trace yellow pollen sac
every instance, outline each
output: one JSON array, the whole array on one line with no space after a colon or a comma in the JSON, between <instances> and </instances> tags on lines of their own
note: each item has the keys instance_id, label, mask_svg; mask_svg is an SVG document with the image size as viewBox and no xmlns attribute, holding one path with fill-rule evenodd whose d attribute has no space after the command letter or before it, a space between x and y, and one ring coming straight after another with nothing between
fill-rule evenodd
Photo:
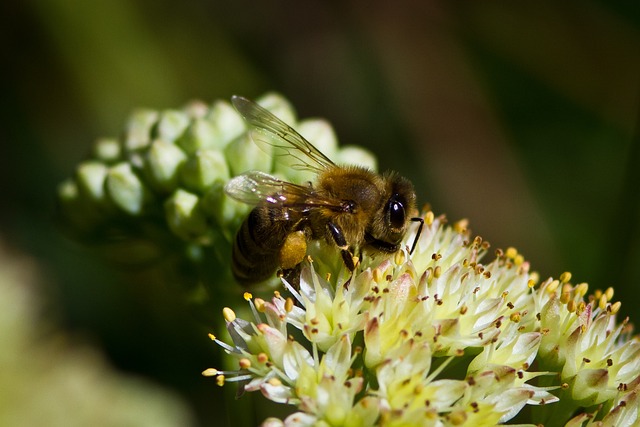
<instances>
[{"instance_id":1,"label":"yellow pollen sac","mask_svg":"<svg viewBox=\"0 0 640 427\"><path fill-rule=\"evenodd\" d=\"M255 298L254 303L254 304L256 308L259 312L263 312L266 310L265 301L261 298Z\"/></svg>"},{"instance_id":2,"label":"yellow pollen sac","mask_svg":"<svg viewBox=\"0 0 640 427\"><path fill-rule=\"evenodd\" d=\"M567 304L571 299L571 292L566 292L563 290L560 297L560 302L563 304Z\"/></svg>"},{"instance_id":3,"label":"yellow pollen sac","mask_svg":"<svg viewBox=\"0 0 640 427\"><path fill-rule=\"evenodd\" d=\"M222 311L223 312L223 316L227 322L232 322L236 319L236 315L234 311L230 308L228 307L224 307Z\"/></svg>"},{"instance_id":4,"label":"yellow pollen sac","mask_svg":"<svg viewBox=\"0 0 640 427\"><path fill-rule=\"evenodd\" d=\"M571 280L572 274L569 272L564 272L560 275L559 280L563 283L567 283Z\"/></svg>"},{"instance_id":5,"label":"yellow pollen sac","mask_svg":"<svg viewBox=\"0 0 640 427\"><path fill-rule=\"evenodd\" d=\"M559 281L557 280L553 280L548 286L546 290L549 293L555 293L557 289L559 286Z\"/></svg>"},{"instance_id":6,"label":"yellow pollen sac","mask_svg":"<svg viewBox=\"0 0 640 427\"><path fill-rule=\"evenodd\" d=\"M239 364L240 368L245 369L249 369L251 366L251 361L247 358L242 358L239 360Z\"/></svg>"},{"instance_id":7,"label":"yellow pollen sac","mask_svg":"<svg viewBox=\"0 0 640 427\"><path fill-rule=\"evenodd\" d=\"M244 292L243 296L246 301L248 301L252 299L253 297L251 293L249 292Z\"/></svg>"},{"instance_id":8,"label":"yellow pollen sac","mask_svg":"<svg viewBox=\"0 0 640 427\"><path fill-rule=\"evenodd\" d=\"M468 219L463 219L453 224L453 228L457 233L462 234L466 232L467 231L469 222Z\"/></svg>"},{"instance_id":9,"label":"yellow pollen sac","mask_svg":"<svg viewBox=\"0 0 640 427\"><path fill-rule=\"evenodd\" d=\"M383 278L382 273L379 268L375 268L372 272L373 279L376 283L380 283L381 282Z\"/></svg>"},{"instance_id":10,"label":"yellow pollen sac","mask_svg":"<svg viewBox=\"0 0 640 427\"><path fill-rule=\"evenodd\" d=\"M519 313L514 313L510 315L510 320L515 323L519 323L521 319L521 314Z\"/></svg>"},{"instance_id":11,"label":"yellow pollen sac","mask_svg":"<svg viewBox=\"0 0 640 427\"><path fill-rule=\"evenodd\" d=\"M588 284L584 282L578 285L577 284L576 291L575 289L576 294L582 297L586 295L588 291Z\"/></svg>"},{"instance_id":12,"label":"yellow pollen sac","mask_svg":"<svg viewBox=\"0 0 640 427\"><path fill-rule=\"evenodd\" d=\"M216 336L214 334L210 333L209 332L208 336L212 341L216 340Z\"/></svg>"},{"instance_id":13,"label":"yellow pollen sac","mask_svg":"<svg viewBox=\"0 0 640 427\"><path fill-rule=\"evenodd\" d=\"M461 425L465 423L467 419L467 415L466 412L462 411L454 411L456 412L452 412L449 416L449 419L452 425Z\"/></svg>"},{"instance_id":14,"label":"yellow pollen sac","mask_svg":"<svg viewBox=\"0 0 640 427\"><path fill-rule=\"evenodd\" d=\"M279 291L275 290L274 291L274 297L279 299L280 297L281 299L281 295Z\"/></svg>"},{"instance_id":15,"label":"yellow pollen sac","mask_svg":"<svg viewBox=\"0 0 640 427\"><path fill-rule=\"evenodd\" d=\"M424 217L425 225L429 226L432 225L435 218L435 216L433 212L432 211L428 211L425 215Z\"/></svg>"},{"instance_id":16,"label":"yellow pollen sac","mask_svg":"<svg viewBox=\"0 0 640 427\"><path fill-rule=\"evenodd\" d=\"M621 306L621 302L619 301L616 302L610 306L609 311L612 314L617 314Z\"/></svg>"},{"instance_id":17,"label":"yellow pollen sac","mask_svg":"<svg viewBox=\"0 0 640 427\"><path fill-rule=\"evenodd\" d=\"M523 264L524 262L524 258L522 255L518 254L514 259L514 264L517 266L519 266Z\"/></svg>"},{"instance_id":18,"label":"yellow pollen sac","mask_svg":"<svg viewBox=\"0 0 640 427\"><path fill-rule=\"evenodd\" d=\"M394 263L395 261L396 265L400 265L404 263L405 261L405 256L404 251L397 251L394 258Z\"/></svg>"},{"instance_id":19,"label":"yellow pollen sac","mask_svg":"<svg viewBox=\"0 0 640 427\"><path fill-rule=\"evenodd\" d=\"M441 272L442 270L440 266L436 266L436 268L434 270L434 276L435 278L439 278L441 276Z\"/></svg>"},{"instance_id":20,"label":"yellow pollen sac","mask_svg":"<svg viewBox=\"0 0 640 427\"><path fill-rule=\"evenodd\" d=\"M268 380L268 383L273 386L281 386L282 384L282 382L277 378L270 378L272 379Z\"/></svg>"},{"instance_id":21,"label":"yellow pollen sac","mask_svg":"<svg viewBox=\"0 0 640 427\"><path fill-rule=\"evenodd\" d=\"M598 305L601 310L602 310L606 309L608 302L606 295L603 294L599 300L599 304Z\"/></svg>"},{"instance_id":22,"label":"yellow pollen sac","mask_svg":"<svg viewBox=\"0 0 640 427\"><path fill-rule=\"evenodd\" d=\"M586 307L586 305L584 301L580 301L577 306L576 311L579 314L583 313L585 311Z\"/></svg>"},{"instance_id":23,"label":"yellow pollen sac","mask_svg":"<svg viewBox=\"0 0 640 427\"><path fill-rule=\"evenodd\" d=\"M530 289L531 288L535 287L536 283L533 279L529 279L527 283L527 285Z\"/></svg>"},{"instance_id":24,"label":"yellow pollen sac","mask_svg":"<svg viewBox=\"0 0 640 427\"><path fill-rule=\"evenodd\" d=\"M292 298L288 297L285 302L285 306L284 307L286 312L288 312L288 313L292 311L294 304Z\"/></svg>"},{"instance_id":25,"label":"yellow pollen sac","mask_svg":"<svg viewBox=\"0 0 640 427\"><path fill-rule=\"evenodd\" d=\"M567 310L571 313L575 312L577 307L576 308L576 304L574 300L569 300L567 304Z\"/></svg>"},{"instance_id":26,"label":"yellow pollen sac","mask_svg":"<svg viewBox=\"0 0 640 427\"><path fill-rule=\"evenodd\" d=\"M606 295L608 300L611 301L613 297L614 293L614 289L611 287L610 287L605 291L605 295Z\"/></svg>"},{"instance_id":27,"label":"yellow pollen sac","mask_svg":"<svg viewBox=\"0 0 640 427\"><path fill-rule=\"evenodd\" d=\"M216 382L218 386L222 387L224 384L225 380L225 376L223 375L218 375L216 378Z\"/></svg>"},{"instance_id":28,"label":"yellow pollen sac","mask_svg":"<svg viewBox=\"0 0 640 427\"><path fill-rule=\"evenodd\" d=\"M259 363L266 363L268 360L268 356L266 353L262 352L257 355L257 359Z\"/></svg>"},{"instance_id":29,"label":"yellow pollen sac","mask_svg":"<svg viewBox=\"0 0 640 427\"><path fill-rule=\"evenodd\" d=\"M203 376L210 377L218 375L218 370L214 368L207 368L209 369L205 369L202 373Z\"/></svg>"},{"instance_id":30,"label":"yellow pollen sac","mask_svg":"<svg viewBox=\"0 0 640 427\"><path fill-rule=\"evenodd\" d=\"M517 250L513 247L509 247L505 252L505 256L510 259L515 259L515 258L518 254Z\"/></svg>"}]
</instances>

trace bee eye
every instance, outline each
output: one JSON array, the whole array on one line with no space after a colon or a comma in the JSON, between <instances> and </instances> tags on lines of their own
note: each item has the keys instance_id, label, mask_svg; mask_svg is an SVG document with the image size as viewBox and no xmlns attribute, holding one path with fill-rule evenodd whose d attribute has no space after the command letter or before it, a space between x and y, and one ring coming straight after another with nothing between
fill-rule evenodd
<instances>
[{"instance_id":1,"label":"bee eye","mask_svg":"<svg viewBox=\"0 0 640 427\"><path fill-rule=\"evenodd\" d=\"M402 229L406 221L405 209L402 201L398 200L398 195L393 195L390 199L387 206L387 221L389 226L394 229Z\"/></svg>"}]
</instances>

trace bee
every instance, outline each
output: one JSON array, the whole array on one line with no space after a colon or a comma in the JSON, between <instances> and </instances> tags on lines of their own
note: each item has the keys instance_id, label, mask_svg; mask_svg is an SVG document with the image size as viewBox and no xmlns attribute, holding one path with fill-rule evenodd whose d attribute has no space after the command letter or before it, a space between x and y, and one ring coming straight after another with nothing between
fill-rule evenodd
<instances>
[{"instance_id":1,"label":"bee","mask_svg":"<svg viewBox=\"0 0 640 427\"><path fill-rule=\"evenodd\" d=\"M308 240L322 240L340 250L343 262L350 271L354 271L357 263L353 256L363 250L376 252L391 253L398 251L411 221L420 222L418 236L423 226L423 218L410 218L411 213L416 212L416 196L412 182L394 172L379 174L361 166L338 166L291 127L255 102L239 96L232 96L232 104L252 129L251 136L254 142L275 156L284 156L293 161L292 168L314 171L316 175L315 183L297 184L282 180L263 172L251 171L231 179L225 187L225 193L233 199L255 206L242 224L235 238L232 254L232 272L239 284L250 285L264 281L278 271L282 273L294 271L305 258ZM415 249L417 236L410 251Z\"/></svg>"}]
</instances>

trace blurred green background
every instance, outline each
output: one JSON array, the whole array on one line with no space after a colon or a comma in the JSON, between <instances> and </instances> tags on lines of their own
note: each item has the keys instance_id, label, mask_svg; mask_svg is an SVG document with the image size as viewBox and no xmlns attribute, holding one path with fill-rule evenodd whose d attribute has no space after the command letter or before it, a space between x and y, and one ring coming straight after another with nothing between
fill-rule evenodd
<instances>
[{"instance_id":1,"label":"blurred green background","mask_svg":"<svg viewBox=\"0 0 640 427\"><path fill-rule=\"evenodd\" d=\"M117 369L145 377L180 395L191 407L198 425L220 425L245 403L222 403L230 394L199 375L201 370L217 364L220 351L205 337L211 326L200 323L176 297L176 291L149 268L121 271L62 235L53 222L55 188L88 153L96 137L118 136L129 113L136 107L177 108L194 98L208 102L235 94L256 97L269 90L279 91L293 103L301 117L321 116L333 123L341 143L360 144L379 156L381 169L396 169L415 182L420 203L430 203L435 213L446 213L451 220L469 217L473 231L491 242L494 248L516 246L543 277L571 270L574 282L590 282L591 289L615 286L616 298L623 301L622 314L639 323L640 189L640 6L637 1L415 2L408 6L365 2L205 1L171 2L160 0L30 0L3 4L0 20L3 54L1 150L2 240L14 251L32 256L41 275L39 290L48 302L48 312L63 329L102 350Z\"/></svg>"}]
</instances>

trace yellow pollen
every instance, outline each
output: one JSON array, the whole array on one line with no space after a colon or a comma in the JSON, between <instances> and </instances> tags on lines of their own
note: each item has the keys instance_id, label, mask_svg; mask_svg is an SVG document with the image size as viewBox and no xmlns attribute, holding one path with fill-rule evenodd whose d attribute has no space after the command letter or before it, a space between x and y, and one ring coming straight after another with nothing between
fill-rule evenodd
<instances>
[{"instance_id":1,"label":"yellow pollen","mask_svg":"<svg viewBox=\"0 0 640 427\"><path fill-rule=\"evenodd\" d=\"M203 376L210 377L218 375L218 370L214 368L207 368L209 369L205 369L202 373Z\"/></svg>"},{"instance_id":2,"label":"yellow pollen","mask_svg":"<svg viewBox=\"0 0 640 427\"><path fill-rule=\"evenodd\" d=\"M210 333L209 332L208 336L212 341L216 340L216 336L214 334Z\"/></svg>"},{"instance_id":3,"label":"yellow pollen","mask_svg":"<svg viewBox=\"0 0 640 427\"><path fill-rule=\"evenodd\" d=\"M462 234L466 232L468 227L468 223L469 223L468 219L463 219L461 220L456 222L453 226L454 229L457 233Z\"/></svg>"},{"instance_id":4,"label":"yellow pollen","mask_svg":"<svg viewBox=\"0 0 640 427\"><path fill-rule=\"evenodd\" d=\"M575 312L577 307L576 306L576 302L573 300L569 300L567 304L567 310L571 313Z\"/></svg>"},{"instance_id":5,"label":"yellow pollen","mask_svg":"<svg viewBox=\"0 0 640 427\"><path fill-rule=\"evenodd\" d=\"M307 260L309 263L313 263L313 260L311 256L309 255L307 255Z\"/></svg>"},{"instance_id":6,"label":"yellow pollen","mask_svg":"<svg viewBox=\"0 0 640 427\"><path fill-rule=\"evenodd\" d=\"M510 315L510 320L515 323L519 323L521 319L521 314L517 312Z\"/></svg>"},{"instance_id":7,"label":"yellow pollen","mask_svg":"<svg viewBox=\"0 0 640 427\"><path fill-rule=\"evenodd\" d=\"M536 284L536 283L533 279L529 279L527 283L527 285L529 288L533 288Z\"/></svg>"},{"instance_id":8,"label":"yellow pollen","mask_svg":"<svg viewBox=\"0 0 640 427\"><path fill-rule=\"evenodd\" d=\"M524 262L524 258L522 255L518 254L514 259L514 264L517 266L519 266L523 264Z\"/></svg>"},{"instance_id":9,"label":"yellow pollen","mask_svg":"<svg viewBox=\"0 0 640 427\"><path fill-rule=\"evenodd\" d=\"M244 292L243 296L246 301L248 301L252 299L253 297L251 293L249 292Z\"/></svg>"},{"instance_id":10,"label":"yellow pollen","mask_svg":"<svg viewBox=\"0 0 640 427\"><path fill-rule=\"evenodd\" d=\"M218 386L222 387L224 384L225 380L225 376L223 375L218 375L216 378L216 382Z\"/></svg>"},{"instance_id":11,"label":"yellow pollen","mask_svg":"<svg viewBox=\"0 0 640 427\"><path fill-rule=\"evenodd\" d=\"M275 290L274 293L275 298L279 298L277 299L281 298L281 295L279 291Z\"/></svg>"},{"instance_id":12,"label":"yellow pollen","mask_svg":"<svg viewBox=\"0 0 640 427\"><path fill-rule=\"evenodd\" d=\"M539 273L537 272L532 272L530 275L530 281L531 279L534 283L534 285L538 283L540 280Z\"/></svg>"},{"instance_id":13,"label":"yellow pollen","mask_svg":"<svg viewBox=\"0 0 640 427\"><path fill-rule=\"evenodd\" d=\"M560 275L559 280L563 283L567 283L571 280L572 274L569 272L564 272Z\"/></svg>"},{"instance_id":14,"label":"yellow pollen","mask_svg":"<svg viewBox=\"0 0 640 427\"><path fill-rule=\"evenodd\" d=\"M432 211L428 211L425 215L424 218L425 224L428 226L432 225L435 218L435 216L433 212Z\"/></svg>"},{"instance_id":15,"label":"yellow pollen","mask_svg":"<svg viewBox=\"0 0 640 427\"><path fill-rule=\"evenodd\" d=\"M281 386L282 384L282 382L277 378L270 378L272 379L268 380L268 383L273 386Z\"/></svg>"},{"instance_id":16,"label":"yellow pollen","mask_svg":"<svg viewBox=\"0 0 640 427\"><path fill-rule=\"evenodd\" d=\"M603 294L601 290L599 289L598 289L593 293L594 299L595 299L599 300Z\"/></svg>"},{"instance_id":17,"label":"yellow pollen","mask_svg":"<svg viewBox=\"0 0 640 427\"><path fill-rule=\"evenodd\" d=\"M610 310L609 310L611 314L617 314L621 306L621 302L619 301L617 301L610 306Z\"/></svg>"},{"instance_id":18,"label":"yellow pollen","mask_svg":"<svg viewBox=\"0 0 640 427\"><path fill-rule=\"evenodd\" d=\"M566 292L563 290L560 297L560 302L563 304L567 304L571 299L571 294L570 292Z\"/></svg>"},{"instance_id":19,"label":"yellow pollen","mask_svg":"<svg viewBox=\"0 0 640 427\"><path fill-rule=\"evenodd\" d=\"M467 419L467 415L466 412L462 411L455 411L450 414L449 419L452 425L461 425L465 423Z\"/></svg>"},{"instance_id":20,"label":"yellow pollen","mask_svg":"<svg viewBox=\"0 0 640 427\"><path fill-rule=\"evenodd\" d=\"M583 313L586 308L586 305L584 301L580 301L578 304L576 311L579 314Z\"/></svg>"},{"instance_id":21,"label":"yellow pollen","mask_svg":"<svg viewBox=\"0 0 640 427\"><path fill-rule=\"evenodd\" d=\"M382 273L379 268L375 268L372 273L373 280L377 283L379 283L381 282L383 278Z\"/></svg>"},{"instance_id":22,"label":"yellow pollen","mask_svg":"<svg viewBox=\"0 0 640 427\"><path fill-rule=\"evenodd\" d=\"M517 250L513 247L509 247L505 252L505 256L510 259L514 259L518 254Z\"/></svg>"},{"instance_id":23,"label":"yellow pollen","mask_svg":"<svg viewBox=\"0 0 640 427\"><path fill-rule=\"evenodd\" d=\"M460 314L462 315L466 314L467 310L468 312L468 307L466 305L462 305L462 306L459 311Z\"/></svg>"},{"instance_id":24,"label":"yellow pollen","mask_svg":"<svg viewBox=\"0 0 640 427\"><path fill-rule=\"evenodd\" d=\"M262 298L255 298L254 300L254 304L256 308L259 312L265 312L266 309L265 302Z\"/></svg>"},{"instance_id":25,"label":"yellow pollen","mask_svg":"<svg viewBox=\"0 0 640 427\"><path fill-rule=\"evenodd\" d=\"M224 307L223 310L223 316L227 322L232 322L236 319L236 315L234 311L230 308L228 307Z\"/></svg>"},{"instance_id":26,"label":"yellow pollen","mask_svg":"<svg viewBox=\"0 0 640 427\"><path fill-rule=\"evenodd\" d=\"M242 358L239 360L239 364L240 368L245 369L247 369L251 367L251 361L247 358Z\"/></svg>"},{"instance_id":27,"label":"yellow pollen","mask_svg":"<svg viewBox=\"0 0 640 427\"><path fill-rule=\"evenodd\" d=\"M331 277L331 272L327 272L326 277L326 281L330 281Z\"/></svg>"},{"instance_id":28,"label":"yellow pollen","mask_svg":"<svg viewBox=\"0 0 640 427\"><path fill-rule=\"evenodd\" d=\"M404 251L397 251L394 258L394 263L395 261L396 265L400 265L404 263L405 261L405 256Z\"/></svg>"},{"instance_id":29,"label":"yellow pollen","mask_svg":"<svg viewBox=\"0 0 640 427\"><path fill-rule=\"evenodd\" d=\"M583 297L587 294L588 290L588 284L583 282L577 286L575 291L578 296Z\"/></svg>"},{"instance_id":30,"label":"yellow pollen","mask_svg":"<svg viewBox=\"0 0 640 427\"><path fill-rule=\"evenodd\" d=\"M547 287L546 291L551 294L551 293L555 293L557 289L559 286L559 281L557 280L553 280Z\"/></svg>"},{"instance_id":31,"label":"yellow pollen","mask_svg":"<svg viewBox=\"0 0 640 427\"><path fill-rule=\"evenodd\" d=\"M606 295L608 300L611 301L613 297L614 293L614 289L611 287L610 287L605 291L605 295Z\"/></svg>"},{"instance_id":32,"label":"yellow pollen","mask_svg":"<svg viewBox=\"0 0 640 427\"><path fill-rule=\"evenodd\" d=\"M258 362L263 364L267 362L268 361L268 357L266 353L262 352L258 354L257 357Z\"/></svg>"},{"instance_id":33,"label":"yellow pollen","mask_svg":"<svg viewBox=\"0 0 640 427\"><path fill-rule=\"evenodd\" d=\"M603 294L599 300L599 304L598 305L601 310L603 310L606 308L608 301L606 295Z\"/></svg>"},{"instance_id":34,"label":"yellow pollen","mask_svg":"<svg viewBox=\"0 0 640 427\"><path fill-rule=\"evenodd\" d=\"M434 270L434 276L435 278L439 278L441 276L441 272L442 270L440 266L436 266Z\"/></svg>"},{"instance_id":35,"label":"yellow pollen","mask_svg":"<svg viewBox=\"0 0 640 427\"><path fill-rule=\"evenodd\" d=\"M285 306L284 307L286 312L291 312L294 306L294 303L291 297L288 297L285 302Z\"/></svg>"}]
</instances>

